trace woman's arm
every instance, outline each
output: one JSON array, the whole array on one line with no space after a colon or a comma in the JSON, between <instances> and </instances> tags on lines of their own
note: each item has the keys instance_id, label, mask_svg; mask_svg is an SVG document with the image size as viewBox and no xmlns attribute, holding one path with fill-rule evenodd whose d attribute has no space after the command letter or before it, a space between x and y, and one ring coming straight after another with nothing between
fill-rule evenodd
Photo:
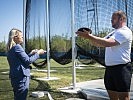
<instances>
[{"instance_id":1,"label":"woman's arm","mask_svg":"<svg viewBox=\"0 0 133 100\"><path fill-rule=\"evenodd\" d=\"M30 64L39 58L39 54L37 53L36 53L29 57L21 46L22 45L17 44L14 49L15 49L15 52L18 57L18 59L20 59L25 65L29 66L29 64Z\"/></svg>"}]
</instances>

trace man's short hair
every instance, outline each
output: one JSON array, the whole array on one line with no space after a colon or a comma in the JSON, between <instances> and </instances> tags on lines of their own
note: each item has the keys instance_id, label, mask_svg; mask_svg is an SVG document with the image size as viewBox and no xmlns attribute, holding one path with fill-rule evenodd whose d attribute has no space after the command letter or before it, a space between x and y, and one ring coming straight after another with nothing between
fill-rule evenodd
<instances>
[{"instance_id":1,"label":"man's short hair","mask_svg":"<svg viewBox=\"0 0 133 100\"><path fill-rule=\"evenodd\" d=\"M114 12L113 15L115 15L119 17L119 20L121 17L124 21L125 23L127 18L125 13L121 10L118 11Z\"/></svg>"}]
</instances>

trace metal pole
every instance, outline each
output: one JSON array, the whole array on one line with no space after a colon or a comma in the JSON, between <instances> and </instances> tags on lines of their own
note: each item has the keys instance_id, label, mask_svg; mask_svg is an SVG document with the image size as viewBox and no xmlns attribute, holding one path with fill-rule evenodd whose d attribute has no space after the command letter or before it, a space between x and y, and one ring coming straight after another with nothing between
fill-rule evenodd
<instances>
[{"instance_id":1,"label":"metal pole","mask_svg":"<svg viewBox=\"0 0 133 100\"><path fill-rule=\"evenodd\" d=\"M25 14L26 4L26 0L23 0L23 47L25 51Z\"/></svg>"},{"instance_id":2,"label":"metal pole","mask_svg":"<svg viewBox=\"0 0 133 100\"><path fill-rule=\"evenodd\" d=\"M128 5L128 0L125 0L125 7L127 19L127 27L128 25L128 8L127 3Z\"/></svg>"},{"instance_id":3,"label":"metal pole","mask_svg":"<svg viewBox=\"0 0 133 100\"><path fill-rule=\"evenodd\" d=\"M49 80L50 76L50 60L49 55L50 57L50 52L49 39L49 23L50 25L49 20L49 8L48 10L49 6L49 0L47 0L46 3L46 22L47 26L46 24L47 30L46 28L47 32L47 64L48 68L47 73L47 77Z\"/></svg>"},{"instance_id":4,"label":"metal pole","mask_svg":"<svg viewBox=\"0 0 133 100\"><path fill-rule=\"evenodd\" d=\"M73 85L73 89L77 88L76 87L76 70L75 66L76 64L76 60L75 59L76 55L75 50L76 52L75 45L75 38L74 25L74 0L71 0L71 26L72 40L72 62L73 74L72 79L73 77L72 81Z\"/></svg>"}]
</instances>

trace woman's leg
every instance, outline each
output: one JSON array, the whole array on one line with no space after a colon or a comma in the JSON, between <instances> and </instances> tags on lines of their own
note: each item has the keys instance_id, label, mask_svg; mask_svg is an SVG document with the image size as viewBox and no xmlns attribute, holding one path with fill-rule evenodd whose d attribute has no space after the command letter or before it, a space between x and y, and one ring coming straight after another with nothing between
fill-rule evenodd
<instances>
[{"instance_id":1,"label":"woman's leg","mask_svg":"<svg viewBox=\"0 0 133 100\"><path fill-rule=\"evenodd\" d=\"M25 75L25 77L18 79L17 78L11 79L11 83L13 88L14 94L14 100L26 100L28 92L29 86L29 77L26 77Z\"/></svg>"}]
</instances>

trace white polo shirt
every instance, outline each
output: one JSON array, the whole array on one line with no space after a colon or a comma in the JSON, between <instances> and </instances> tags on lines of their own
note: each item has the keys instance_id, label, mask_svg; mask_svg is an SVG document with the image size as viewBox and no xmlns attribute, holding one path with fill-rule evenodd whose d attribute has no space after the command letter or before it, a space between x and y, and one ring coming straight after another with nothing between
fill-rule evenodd
<instances>
[{"instance_id":1,"label":"white polo shirt","mask_svg":"<svg viewBox=\"0 0 133 100\"><path fill-rule=\"evenodd\" d=\"M132 37L132 32L127 26L123 26L122 28L114 30L114 31L105 37L106 38L111 34L113 34L109 37L115 39L118 43L119 41L119 45L110 47L106 47L105 56L105 63L108 67L109 66L121 64L125 64L129 62L131 62L130 55L131 51Z\"/></svg>"}]
</instances>

